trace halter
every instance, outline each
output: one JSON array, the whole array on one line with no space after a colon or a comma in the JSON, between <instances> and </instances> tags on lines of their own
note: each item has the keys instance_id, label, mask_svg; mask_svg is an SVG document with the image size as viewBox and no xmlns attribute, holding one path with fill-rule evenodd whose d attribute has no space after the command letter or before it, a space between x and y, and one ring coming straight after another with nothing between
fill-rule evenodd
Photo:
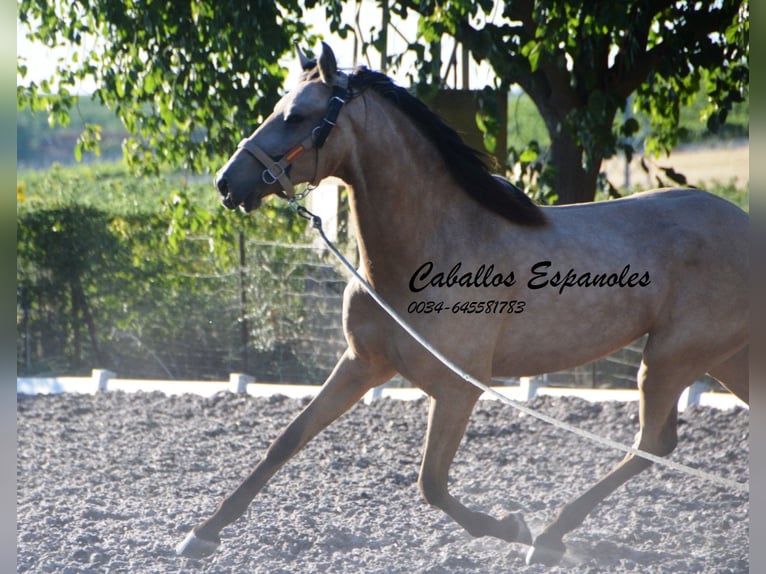
<instances>
[{"instance_id":1,"label":"halter","mask_svg":"<svg viewBox=\"0 0 766 574\"><path fill-rule=\"evenodd\" d=\"M287 173L292 163L307 151L313 148L318 149L323 146L330 132L335 125L341 109L349 99L348 78L341 74L333 88L332 95L328 103L327 110L321 121L303 141L289 149L279 159L275 159L261 148L250 138L245 138L239 142L237 149L242 149L248 153L264 166L264 170L261 176L263 182L269 185L279 182L284 190L279 194L288 199L295 199L295 189Z\"/></svg>"}]
</instances>

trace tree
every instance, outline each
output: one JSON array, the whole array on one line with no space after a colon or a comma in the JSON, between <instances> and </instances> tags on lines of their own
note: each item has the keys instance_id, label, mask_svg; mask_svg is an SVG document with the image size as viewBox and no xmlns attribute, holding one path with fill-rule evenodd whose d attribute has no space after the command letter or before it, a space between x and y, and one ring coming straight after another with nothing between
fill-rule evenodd
<instances>
[{"instance_id":1,"label":"tree","mask_svg":"<svg viewBox=\"0 0 766 574\"><path fill-rule=\"evenodd\" d=\"M715 133L723 124L734 103L744 101L749 83L749 2L745 0L722 0L714 2L693 2L685 0L627 0L617 3L586 0L510 0L504 3L502 24L487 22L495 5L491 0L412 1L398 0L390 9L405 18L410 10L419 14L422 40L435 43L448 34L468 48L476 61L488 60L497 75L502 91L516 83L531 97L544 120L551 139L549 170L543 173L561 204L593 200L602 160L621 150L630 156L633 152L630 137L640 129L637 120L629 116L615 123L632 94L634 109L648 115L651 130L647 142L648 152L669 152L678 141L679 108L691 103L705 80L708 88L707 127ZM428 57L435 52L411 45L422 61L420 84L438 85L440 66Z\"/></svg>"},{"instance_id":2,"label":"tree","mask_svg":"<svg viewBox=\"0 0 766 574\"><path fill-rule=\"evenodd\" d=\"M244 132L252 128L274 106L287 73L279 63L297 40L305 40L308 35L298 0L247 0L205 0L190 2L163 2L152 0L21 0L18 19L28 27L30 38L51 46L68 45L77 48L72 60L58 64L55 79L17 87L18 106L48 111L50 122L68 124L70 111L76 101L72 92L78 81L91 78L98 87L92 96L115 111L131 135L124 144L126 156L136 167L152 170L163 163L204 172L211 159L225 154ZM75 154L98 147L99 126L86 126ZM22 78L27 74L26 62L19 61L18 71Z\"/></svg>"},{"instance_id":3,"label":"tree","mask_svg":"<svg viewBox=\"0 0 766 574\"><path fill-rule=\"evenodd\" d=\"M490 18L496 4L491 0L398 0L387 3L392 13L405 18L412 12L419 17L418 39L407 47L419 56L419 86L439 86L441 66L438 44L444 35L453 36L476 60L489 62L498 76L498 90L517 84L533 99L551 136L550 159L541 176L562 203L593 200L602 160L622 150L631 155L630 137L640 128L637 120L618 116L632 95L632 106L650 117L649 151L669 151L677 141L679 109L691 101L705 79L709 88L708 126L715 131L724 121L733 104L745 99L749 82L749 1L627 0L617 3L582 0L513 0L503 3L503 19L497 24ZM128 155L137 164L155 166L160 160L201 170L271 109L286 75L279 62L295 41L306 41L309 31L301 19L303 7L324 6L332 30L344 35L352 28L341 20L342 0L215 1L177 2L98 0L21 0L20 20L36 27L31 36L50 45L66 42L81 46L87 34L103 37L102 44L78 60L59 66L57 94L51 95L51 82L18 88L19 105L48 109L54 120L66 122L73 99L69 90L78 78L93 76L99 86L94 96L114 109L133 136L126 144ZM81 137L80 149L95 147L99 133L93 125ZM386 34L385 28L369 43L380 46Z\"/></svg>"}]
</instances>

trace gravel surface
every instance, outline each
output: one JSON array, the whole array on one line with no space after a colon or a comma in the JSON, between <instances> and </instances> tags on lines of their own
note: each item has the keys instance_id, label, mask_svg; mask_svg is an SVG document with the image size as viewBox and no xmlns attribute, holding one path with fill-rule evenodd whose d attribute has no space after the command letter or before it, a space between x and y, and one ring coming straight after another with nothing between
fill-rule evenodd
<instances>
[{"instance_id":1,"label":"gravel surface","mask_svg":"<svg viewBox=\"0 0 766 574\"><path fill-rule=\"evenodd\" d=\"M427 402L378 401L370 405L360 404L320 435L278 473L240 521L222 531L223 544L215 555L201 562L176 557L173 549L191 527L213 510L223 496L242 479L271 441L306 402L279 397L263 399L223 393L210 397L111 392L94 395L18 395L17 492L18 572L93 573L129 572L240 573L494 573L749 572L748 496L655 466L620 488L565 540L569 550L559 568L524 565L525 547L488 538L473 539L446 515L422 502L416 481L427 417ZM621 453L590 444L491 400L479 403L451 471L452 492L470 506L497 515L519 508L536 535L566 501L590 485L621 457ZM693 407L680 415L680 442L673 459L740 482L748 479L748 411ZM579 399L539 397L530 406L612 439L630 444L637 429L637 405L632 403L588 403Z\"/></svg>"}]
</instances>

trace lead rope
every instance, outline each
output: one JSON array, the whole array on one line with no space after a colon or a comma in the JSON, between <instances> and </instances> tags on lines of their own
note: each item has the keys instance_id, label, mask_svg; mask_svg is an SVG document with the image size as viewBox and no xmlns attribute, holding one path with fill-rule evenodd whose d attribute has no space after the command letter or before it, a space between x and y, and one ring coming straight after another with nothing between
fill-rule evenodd
<instances>
[{"instance_id":1,"label":"lead rope","mask_svg":"<svg viewBox=\"0 0 766 574\"><path fill-rule=\"evenodd\" d=\"M293 200L289 202L292 209L301 217L311 222L312 227L316 229L327 246L346 268L361 284L369 294L387 314L432 355L462 379L513 408L528 415L601 445L634 455L689 475L730 488L744 492L749 492L748 484L725 478L666 459L640 449L620 443L584 430L539 412L507 397L482 382L456 365L410 326L377 292L327 237L324 232L321 218Z\"/></svg>"}]
</instances>

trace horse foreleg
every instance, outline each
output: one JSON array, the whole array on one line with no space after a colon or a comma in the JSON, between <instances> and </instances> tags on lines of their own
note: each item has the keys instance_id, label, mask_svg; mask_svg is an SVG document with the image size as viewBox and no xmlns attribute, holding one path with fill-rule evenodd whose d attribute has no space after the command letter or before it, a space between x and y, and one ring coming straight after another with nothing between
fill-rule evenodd
<instances>
[{"instance_id":1,"label":"horse foreleg","mask_svg":"<svg viewBox=\"0 0 766 574\"><path fill-rule=\"evenodd\" d=\"M448 479L449 469L466 428L473 408L481 393L473 389L465 389L457 396L443 396L439 398L431 398L425 451L420 472L419 485L425 500L430 504L444 511L464 528L473 536L493 536L507 541L528 544L532 542L531 534L520 514L510 513L500 520L486 514L468 509L448 492Z\"/></svg>"},{"instance_id":2,"label":"horse foreleg","mask_svg":"<svg viewBox=\"0 0 766 574\"><path fill-rule=\"evenodd\" d=\"M562 540L563 536L580 525L594 508L598 504L625 482L651 465L651 461L628 452L623 460L598 482L584 493L565 505L552 523L545 528L536 538L526 557L527 563L557 564L565 553L566 548ZM677 402L682 390L686 385L669 383L667 378L658 380L649 376L646 364L642 363L639 372L639 384L640 394L639 411L640 429L636 436L634 447L658 456L666 456L675 448L677 441Z\"/></svg>"},{"instance_id":3,"label":"horse foreleg","mask_svg":"<svg viewBox=\"0 0 766 574\"><path fill-rule=\"evenodd\" d=\"M356 403L368 390L390 378L391 374L386 368L372 365L347 350L318 394L273 442L262 459L244 481L220 503L213 515L195 527L176 548L178 554L186 557L201 558L211 554L220 544L219 532L226 526L232 523L242 515L256 495L276 472L312 438Z\"/></svg>"}]
</instances>

